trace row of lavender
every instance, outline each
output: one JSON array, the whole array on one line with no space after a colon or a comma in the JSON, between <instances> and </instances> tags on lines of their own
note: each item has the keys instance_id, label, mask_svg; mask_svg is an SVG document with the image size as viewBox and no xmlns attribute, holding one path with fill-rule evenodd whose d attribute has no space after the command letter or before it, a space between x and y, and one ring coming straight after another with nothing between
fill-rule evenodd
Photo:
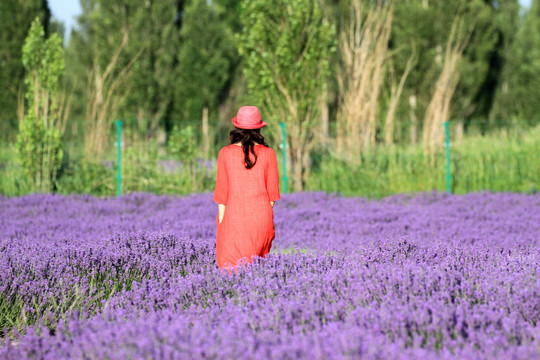
<instances>
[{"instance_id":1,"label":"row of lavender","mask_svg":"<svg viewBox=\"0 0 540 360\"><path fill-rule=\"evenodd\" d=\"M173 358L463 358L540 359L540 195L478 193L460 196L429 192L415 196L397 195L375 202L318 193L288 194L275 204L276 236L273 253L237 275L223 275L215 265L215 221L217 209L209 193L180 197L133 194L105 200L87 196L30 195L18 198L0 198L0 328L6 329L0 351L1 359L40 358L138 359ZM294 246L313 249L310 253L277 253L276 249Z\"/></svg>"}]
</instances>

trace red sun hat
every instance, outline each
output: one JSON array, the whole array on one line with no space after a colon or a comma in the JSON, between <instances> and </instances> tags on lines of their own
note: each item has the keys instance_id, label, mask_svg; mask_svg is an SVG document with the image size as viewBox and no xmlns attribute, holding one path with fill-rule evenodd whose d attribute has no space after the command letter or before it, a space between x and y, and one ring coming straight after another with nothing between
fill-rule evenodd
<instances>
[{"instance_id":1,"label":"red sun hat","mask_svg":"<svg viewBox=\"0 0 540 360\"><path fill-rule=\"evenodd\" d=\"M242 106L238 111L237 116L232 119L232 123L235 127L239 128L248 129L258 129L263 127L267 125L267 123L261 120L261 115L259 109L255 106Z\"/></svg>"}]
</instances>

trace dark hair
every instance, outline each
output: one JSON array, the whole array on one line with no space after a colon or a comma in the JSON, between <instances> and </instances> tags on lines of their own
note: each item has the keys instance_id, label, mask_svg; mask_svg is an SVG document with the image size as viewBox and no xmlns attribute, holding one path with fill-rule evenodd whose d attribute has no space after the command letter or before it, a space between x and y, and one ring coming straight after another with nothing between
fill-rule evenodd
<instances>
[{"instance_id":1,"label":"dark hair","mask_svg":"<svg viewBox=\"0 0 540 360\"><path fill-rule=\"evenodd\" d=\"M245 165L247 169L251 169L255 164L257 160L257 156L254 151L254 143L256 142L264 146L268 147L263 136L260 133L260 129L244 129L235 127L229 134L229 138L230 144L235 144L241 141L244 154ZM255 157L255 162L252 162L249 157L249 153L250 149Z\"/></svg>"}]
</instances>

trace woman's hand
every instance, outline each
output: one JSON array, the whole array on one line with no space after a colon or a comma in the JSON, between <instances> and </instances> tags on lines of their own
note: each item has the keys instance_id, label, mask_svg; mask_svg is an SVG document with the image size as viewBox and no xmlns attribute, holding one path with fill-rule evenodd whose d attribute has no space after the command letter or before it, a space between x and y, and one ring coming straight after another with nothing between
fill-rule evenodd
<instances>
[{"instance_id":1,"label":"woman's hand","mask_svg":"<svg viewBox=\"0 0 540 360\"><path fill-rule=\"evenodd\" d=\"M218 217L219 223L221 223L223 219L225 211L226 206L223 204L218 204Z\"/></svg>"}]
</instances>

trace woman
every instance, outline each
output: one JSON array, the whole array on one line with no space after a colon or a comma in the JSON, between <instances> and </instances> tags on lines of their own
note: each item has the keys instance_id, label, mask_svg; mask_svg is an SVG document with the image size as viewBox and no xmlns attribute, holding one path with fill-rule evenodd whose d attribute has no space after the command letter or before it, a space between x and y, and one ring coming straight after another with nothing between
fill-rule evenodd
<instances>
[{"instance_id":1,"label":"woman","mask_svg":"<svg viewBox=\"0 0 540 360\"><path fill-rule=\"evenodd\" d=\"M277 160L275 153L266 143L259 130L268 124L261 120L261 116L258 108L254 106L244 106L239 109L237 116L232 119L232 124L236 127L229 134L230 144L220 149L217 162L217 176L213 199L218 205L218 213L216 219L217 230L216 253L217 265L221 270L226 269L230 272L231 267L237 273L236 266L252 262L252 256L264 256L269 253L275 234L275 229L273 221L273 206L275 201L280 199Z\"/></svg>"}]
</instances>

